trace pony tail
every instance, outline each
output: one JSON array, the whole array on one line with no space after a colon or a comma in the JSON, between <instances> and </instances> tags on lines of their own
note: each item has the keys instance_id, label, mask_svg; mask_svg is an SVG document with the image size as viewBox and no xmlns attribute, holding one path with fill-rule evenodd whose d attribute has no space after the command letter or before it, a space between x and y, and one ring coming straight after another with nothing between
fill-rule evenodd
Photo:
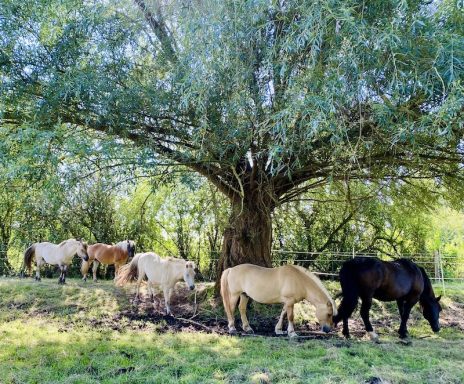
<instances>
[{"instance_id":1,"label":"pony tail","mask_svg":"<svg viewBox=\"0 0 464 384\"><path fill-rule=\"evenodd\" d=\"M221 294L223 302L224 308L228 316L232 316L234 315L230 313L230 293L228 283L228 275L230 271L230 269L226 269L222 274L221 279Z\"/></svg>"},{"instance_id":2,"label":"pony tail","mask_svg":"<svg viewBox=\"0 0 464 384\"><path fill-rule=\"evenodd\" d=\"M82 275L86 275L89 269L89 262L84 260L82 260L81 267L81 271Z\"/></svg>"},{"instance_id":3,"label":"pony tail","mask_svg":"<svg viewBox=\"0 0 464 384\"><path fill-rule=\"evenodd\" d=\"M349 318L355 309L358 303L359 293L358 286L355 277L357 273L346 265L343 265L340 271L340 282L342 290L342 301L338 309L338 314L334 318L334 322L337 323L341 320L345 318Z\"/></svg>"},{"instance_id":4,"label":"pony tail","mask_svg":"<svg viewBox=\"0 0 464 384\"><path fill-rule=\"evenodd\" d=\"M36 246L32 245L25 251L24 256L24 266L25 270L27 268L29 275L31 272L32 260L35 254L35 247Z\"/></svg>"},{"instance_id":5,"label":"pony tail","mask_svg":"<svg viewBox=\"0 0 464 384\"><path fill-rule=\"evenodd\" d=\"M141 255L142 254L139 254L135 256L134 257L130 263L123 266L119 268L118 274L116 280L116 285L118 286L122 286L128 283L135 281L138 277L138 262Z\"/></svg>"}]
</instances>

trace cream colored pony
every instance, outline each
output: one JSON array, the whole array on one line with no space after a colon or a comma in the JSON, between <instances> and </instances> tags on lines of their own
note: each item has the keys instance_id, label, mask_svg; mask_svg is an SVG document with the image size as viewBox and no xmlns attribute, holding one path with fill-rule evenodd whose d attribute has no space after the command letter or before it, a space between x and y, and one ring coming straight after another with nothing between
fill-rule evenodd
<instances>
[{"instance_id":1,"label":"cream colored pony","mask_svg":"<svg viewBox=\"0 0 464 384\"><path fill-rule=\"evenodd\" d=\"M130 263L125 265L120 268L116 280L116 284L120 286L133 281L137 280L137 287L135 299L139 299L140 284L146 275L148 279L148 286L150 294L154 299L153 290L153 285L161 286L164 294L165 304L167 315L172 314L169 304L173 289L177 282L184 280L192 291L195 287L194 283L195 271L195 264L191 261L187 261L183 259L170 258L162 259L154 252L136 254Z\"/></svg>"},{"instance_id":2,"label":"cream colored pony","mask_svg":"<svg viewBox=\"0 0 464 384\"><path fill-rule=\"evenodd\" d=\"M59 265L61 272L58 283L65 284L66 273L68 267L71 263L74 256L76 254L85 261L88 261L87 244L81 240L69 239L62 242L58 245L48 242L34 243L27 249L24 255L24 264L30 272L33 258L35 257L36 266L36 280L40 281L40 266L46 263L53 265Z\"/></svg>"},{"instance_id":3,"label":"cream colored pony","mask_svg":"<svg viewBox=\"0 0 464 384\"><path fill-rule=\"evenodd\" d=\"M332 318L337 312L335 303L326 289L318 278L303 267L292 265L286 265L275 268L267 268L250 264L242 264L225 270L221 277L221 294L228 321L229 334L236 333L234 313L238 301L240 297L239 310L241 315L242 327L245 332L253 332L246 315L246 309L249 298L261 303L269 304L278 303L284 304L279 320L275 327L275 334L283 334L282 325L285 313L287 314L288 322L287 334L291 337L297 336L294 330L294 304L306 299L316 307L316 317L324 332L329 332L333 324Z\"/></svg>"}]
</instances>

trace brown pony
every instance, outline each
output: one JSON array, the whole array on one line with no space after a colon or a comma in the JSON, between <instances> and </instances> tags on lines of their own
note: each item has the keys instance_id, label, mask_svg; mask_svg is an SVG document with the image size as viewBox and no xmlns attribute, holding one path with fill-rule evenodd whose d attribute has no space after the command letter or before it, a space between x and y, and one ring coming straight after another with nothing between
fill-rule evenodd
<instances>
[{"instance_id":1,"label":"brown pony","mask_svg":"<svg viewBox=\"0 0 464 384\"><path fill-rule=\"evenodd\" d=\"M124 240L114 245L110 245L101 243L98 243L88 246L88 252L89 260L82 263L81 270L83 276L83 280L87 281L87 273L92 262L93 262L93 280L97 282L97 270L100 263L109 265L114 263L115 267L115 278L117 275L120 267L126 263L128 259L134 257L135 251L135 242L131 240Z\"/></svg>"}]
</instances>

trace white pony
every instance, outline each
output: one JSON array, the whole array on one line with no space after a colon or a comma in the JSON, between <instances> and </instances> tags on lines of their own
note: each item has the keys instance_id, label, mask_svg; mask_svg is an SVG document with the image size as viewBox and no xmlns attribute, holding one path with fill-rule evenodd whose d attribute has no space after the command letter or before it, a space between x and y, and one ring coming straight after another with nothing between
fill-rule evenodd
<instances>
[{"instance_id":1,"label":"white pony","mask_svg":"<svg viewBox=\"0 0 464 384\"><path fill-rule=\"evenodd\" d=\"M69 239L62 242L58 245L48 242L34 243L25 251L24 258L24 264L30 272L33 257L35 256L36 268L36 274L35 279L40 282L40 266L46 263L59 266L61 271L58 283L61 284L65 284L66 272L68 267L71 263L74 256L76 254L85 261L88 261L87 244L81 240Z\"/></svg>"},{"instance_id":2,"label":"white pony","mask_svg":"<svg viewBox=\"0 0 464 384\"><path fill-rule=\"evenodd\" d=\"M156 285L161 286L164 294L166 313L172 315L169 304L173 289L177 282L184 280L192 291L195 287L194 283L195 271L195 264L191 261L187 261L183 259L171 258L162 259L155 253L150 252L136 254L130 263L123 266L119 269L119 273L116 280L116 284L120 286L133 281L137 280L136 300L139 296L140 285L146 274L148 281L149 291L153 299L153 291L152 285Z\"/></svg>"}]
</instances>

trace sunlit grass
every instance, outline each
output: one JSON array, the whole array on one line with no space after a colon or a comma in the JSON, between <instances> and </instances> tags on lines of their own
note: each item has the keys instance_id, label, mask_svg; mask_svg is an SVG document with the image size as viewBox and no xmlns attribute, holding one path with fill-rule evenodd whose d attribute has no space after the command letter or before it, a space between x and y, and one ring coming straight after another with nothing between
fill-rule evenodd
<instances>
[{"instance_id":1,"label":"sunlit grass","mask_svg":"<svg viewBox=\"0 0 464 384\"><path fill-rule=\"evenodd\" d=\"M138 330L133 327L126 327L121 330L92 326L88 319L114 315L131 307L126 292L114 287L110 281L93 285L71 280L66 287L58 286L54 280L37 283L30 281L0 280L0 383L268 383L361 383L377 378L389 383L464 383L464 370L462 366L463 334L453 328L446 328L438 335L433 335L423 321L416 321L410 330L413 337L412 345L399 344L394 330L383 333L381 344L376 345L363 338L315 340L290 340L286 338L252 337L232 337L198 332L158 333L155 328L145 328ZM378 305L379 316L395 313L397 309ZM309 310L304 305L299 308L301 317L314 321ZM456 288L455 297L463 302L464 293ZM252 310L257 312L261 307L253 306Z\"/></svg>"}]
</instances>

